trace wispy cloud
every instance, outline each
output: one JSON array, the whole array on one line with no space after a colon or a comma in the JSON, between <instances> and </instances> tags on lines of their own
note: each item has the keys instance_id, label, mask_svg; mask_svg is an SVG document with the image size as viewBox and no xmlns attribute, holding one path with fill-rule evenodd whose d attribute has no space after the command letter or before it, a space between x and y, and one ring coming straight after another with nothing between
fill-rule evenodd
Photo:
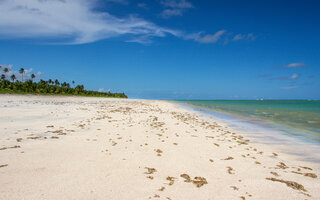
<instances>
[{"instance_id":1,"label":"wispy cloud","mask_svg":"<svg viewBox=\"0 0 320 200\"><path fill-rule=\"evenodd\" d=\"M131 42L143 44L148 45L146 44L151 44L153 42L151 38L149 36L143 35L142 36L136 37L132 39L126 40L126 42Z\"/></svg>"},{"instance_id":2,"label":"wispy cloud","mask_svg":"<svg viewBox=\"0 0 320 200\"><path fill-rule=\"evenodd\" d=\"M139 3L138 2L137 7L142 8L148 9L146 8L148 8L146 3Z\"/></svg>"},{"instance_id":3,"label":"wispy cloud","mask_svg":"<svg viewBox=\"0 0 320 200\"><path fill-rule=\"evenodd\" d=\"M99 92L110 92L112 90L110 89L99 88L98 91Z\"/></svg>"},{"instance_id":4,"label":"wispy cloud","mask_svg":"<svg viewBox=\"0 0 320 200\"><path fill-rule=\"evenodd\" d=\"M300 77L299 76L297 73L295 73L290 76L283 76L269 79L272 80L294 80Z\"/></svg>"},{"instance_id":5,"label":"wispy cloud","mask_svg":"<svg viewBox=\"0 0 320 200\"><path fill-rule=\"evenodd\" d=\"M191 38L198 42L203 43L215 43L219 41L217 40L220 40L222 36L226 33L226 30L220 30L213 34L207 34L203 35L202 33L194 34L190 34L192 35L187 36L187 38Z\"/></svg>"},{"instance_id":6,"label":"wispy cloud","mask_svg":"<svg viewBox=\"0 0 320 200\"><path fill-rule=\"evenodd\" d=\"M98 10L101 0L34 0L0 0L0 39L7 39L28 38L37 39L42 38L48 41L54 41L53 44L84 44L115 37L123 37L126 42L136 42L144 44L150 44L155 37L164 37L171 35L181 39L189 40L193 40L200 43L216 43L224 36L227 41L226 30L220 30L212 34L206 34L202 32L190 34L182 31L159 26L147 20L131 15L124 17L119 17ZM171 10L165 12L171 12L177 15L182 14L186 9L193 8L192 4L186 0L162 0L161 3L166 9ZM130 1L125 0L107 0L103 2L109 3L111 2L125 4ZM143 7L146 4L139 4Z\"/></svg>"},{"instance_id":7,"label":"wispy cloud","mask_svg":"<svg viewBox=\"0 0 320 200\"><path fill-rule=\"evenodd\" d=\"M251 33L247 34L238 34L234 36L232 40L234 41L245 40L252 41L256 40L256 36L255 36Z\"/></svg>"},{"instance_id":8,"label":"wispy cloud","mask_svg":"<svg viewBox=\"0 0 320 200\"><path fill-rule=\"evenodd\" d=\"M106 2L119 3L120 4L127 5L130 3L126 0L103 0Z\"/></svg>"},{"instance_id":9,"label":"wispy cloud","mask_svg":"<svg viewBox=\"0 0 320 200\"><path fill-rule=\"evenodd\" d=\"M160 15L161 17L165 18L169 18L172 16L181 16L187 9L194 8L194 7L191 3L186 0L162 0L164 1L160 1L160 2L165 8Z\"/></svg>"},{"instance_id":10,"label":"wispy cloud","mask_svg":"<svg viewBox=\"0 0 320 200\"><path fill-rule=\"evenodd\" d=\"M286 65L282 66L282 68L297 68L304 67L307 65L304 63L293 63Z\"/></svg>"},{"instance_id":11,"label":"wispy cloud","mask_svg":"<svg viewBox=\"0 0 320 200\"><path fill-rule=\"evenodd\" d=\"M281 89L288 90L297 88L297 86L283 86L285 87L280 87Z\"/></svg>"},{"instance_id":12,"label":"wispy cloud","mask_svg":"<svg viewBox=\"0 0 320 200\"><path fill-rule=\"evenodd\" d=\"M125 18L119 18L106 12L99 12L95 9L98 5L99 1L73 0L27 0L0 0L0 38L37 38L42 37L62 40L64 43L79 44L92 42L103 39L119 36L141 36L146 35L152 37L163 37L169 34L177 35L176 31L158 26L146 20L132 16ZM126 2L124 1L112 0L118 2Z\"/></svg>"}]
</instances>

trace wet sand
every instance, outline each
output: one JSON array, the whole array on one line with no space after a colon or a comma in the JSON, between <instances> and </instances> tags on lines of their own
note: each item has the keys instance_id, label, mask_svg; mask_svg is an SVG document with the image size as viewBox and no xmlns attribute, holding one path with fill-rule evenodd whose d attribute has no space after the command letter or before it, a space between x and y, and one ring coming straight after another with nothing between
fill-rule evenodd
<instances>
[{"instance_id":1,"label":"wet sand","mask_svg":"<svg viewBox=\"0 0 320 200\"><path fill-rule=\"evenodd\" d=\"M167 101L72 97L0 95L0 199L173 199L320 199L320 166L316 163L303 161L291 155L279 152L271 145L253 142L244 134L193 111Z\"/></svg>"}]
</instances>

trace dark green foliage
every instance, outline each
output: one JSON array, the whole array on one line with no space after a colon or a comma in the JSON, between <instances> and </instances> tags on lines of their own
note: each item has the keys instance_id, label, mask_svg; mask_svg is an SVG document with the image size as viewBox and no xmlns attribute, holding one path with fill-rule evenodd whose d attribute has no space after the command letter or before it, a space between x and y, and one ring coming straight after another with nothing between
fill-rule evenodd
<instances>
[{"instance_id":1,"label":"dark green foliage","mask_svg":"<svg viewBox=\"0 0 320 200\"><path fill-rule=\"evenodd\" d=\"M105 97L124 98L128 97L123 93L118 93L102 92L85 90L83 85L77 85L76 87L72 88L69 83L64 82L60 84L58 80L52 81L50 78L48 82L41 79L39 82L34 82L30 80L23 82L18 81L14 82L15 77L11 77L12 81L6 80L5 74L2 74L0 84L0 93L8 93L29 94L33 94L56 95L69 95L86 96Z\"/></svg>"},{"instance_id":2,"label":"dark green foliage","mask_svg":"<svg viewBox=\"0 0 320 200\"><path fill-rule=\"evenodd\" d=\"M16 77L13 73L10 77L13 82L16 78Z\"/></svg>"}]
</instances>

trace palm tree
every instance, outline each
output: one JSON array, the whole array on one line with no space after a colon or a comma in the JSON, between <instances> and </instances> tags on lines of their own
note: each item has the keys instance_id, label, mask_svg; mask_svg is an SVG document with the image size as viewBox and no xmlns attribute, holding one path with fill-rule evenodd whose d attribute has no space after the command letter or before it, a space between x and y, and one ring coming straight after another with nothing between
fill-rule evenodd
<instances>
[{"instance_id":1,"label":"palm tree","mask_svg":"<svg viewBox=\"0 0 320 200\"><path fill-rule=\"evenodd\" d=\"M13 81L17 78L16 77L13 73L10 77L13 82L15 82Z\"/></svg>"},{"instance_id":2,"label":"palm tree","mask_svg":"<svg viewBox=\"0 0 320 200\"><path fill-rule=\"evenodd\" d=\"M3 73L1 76L1 80L5 80L6 78L6 77Z\"/></svg>"},{"instance_id":3,"label":"palm tree","mask_svg":"<svg viewBox=\"0 0 320 200\"><path fill-rule=\"evenodd\" d=\"M67 85L66 81L65 83L64 81L61 85L62 87L66 87Z\"/></svg>"},{"instance_id":4,"label":"palm tree","mask_svg":"<svg viewBox=\"0 0 320 200\"><path fill-rule=\"evenodd\" d=\"M36 76L33 74L31 74L31 78L32 80L35 79Z\"/></svg>"},{"instance_id":5,"label":"palm tree","mask_svg":"<svg viewBox=\"0 0 320 200\"><path fill-rule=\"evenodd\" d=\"M58 80L56 79L54 83L57 85L59 85L60 84Z\"/></svg>"},{"instance_id":6,"label":"palm tree","mask_svg":"<svg viewBox=\"0 0 320 200\"><path fill-rule=\"evenodd\" d=\"M25 71L24 68L20 68L19 72L22 76L22 83L23 81L23 75Z\"/></svg>"},{"instance_id":7,"label":"palm tree","mask_svg":"<svg viewBox=\"0 0 320 200\"><path fill-rule=\"evenodd\" d=\"M52 84L53 82L50 78L48 81L49 84Z\"/></svg>"},{"instance_id":8,"label":"palm tree","mask_svg":"<svg viewBox=\"0 0 320 200\"><path fill-rule=\"evenodd\" d=\"M9 70L6 66L6 68L4 68L4 72L6 73L10 71Z\"/></svg>"}]
</instances>

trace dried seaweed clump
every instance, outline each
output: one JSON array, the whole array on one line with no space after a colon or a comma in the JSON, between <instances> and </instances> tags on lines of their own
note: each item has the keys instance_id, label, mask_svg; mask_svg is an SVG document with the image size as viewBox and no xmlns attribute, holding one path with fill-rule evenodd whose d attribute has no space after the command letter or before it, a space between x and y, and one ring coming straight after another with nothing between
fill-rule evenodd
<instances>
[{"instance_id":1,"label":"dried seaweed clump","mask_svg":"<svg viewBox=\"0 0 320 200\"><path fill-rule=\"evenodd\" d=\"M150 168L146 167L144 168L148 170L148 172L144 172L144 174L153 174L153 173L158 171L154 168Z\"/></svg>"},{"instance_id":2,"label":"dried seaweed clump","mask_svg":"<svg viewBox=\"0 0 320 200\"><path fill-rule=\"evenodd\" d=\"M306 173L303 175L309 177L313 178L317 178L317 175L313 173Z\"/></svg>"},{"instance_id":3,"label":"dried seaweed clump","mask_svg":"<svg viewBox=\"0 0 320 200\"><path fill-rule=\"evenodd\" d=\"M228 157L224 159L221 160L233 160L235 158L228 156L230 157Z\"/></svg>"},{"instance_id":4,"label":"dried seaweed clump","mask_svg":"<svg viewBox=\"0 0 320 200\"><path fill-rule=\"evenodd\" d=\"M304 186L296 182L292 181L286 181L281 179L271 178L265 178L268 180L279 182L284 183L289 187L296 190L300 190L306 192L308 191L304 188Z\"/></svg>"},{"instance_id":5,"label":"dried seaweed clump","mask_svg":"<svg viewBox=\"0 0 320 200\"><path fill-rule=\"evenodd\" d=\"M187 174L182 174L179 176L185 179L184 182L191 182L191 179L189 175Z\"/></svg>"},{"instance_id":6,"label":"dried seaweed clump","mask_svg":"<svg viewBox=\"0 0 320 200\"><path fill-rule=\"evenodd\" d=\"M286 166L287 165L282 162L280 162L279 165L276 166L282 169L286 169L290 167Z\"/></svg>"},{"instance_id":7,"label":"dried seaweed clump","mask_svg":"<svg viewBox=\"0 0 320 200\"><path fill-rule=\"evenodd\" d=\"M157 156L161 156L161 153L163 153L163 151L159 149L155 149L156 153L157 151Z\"/></svg>"},{"instance_id":8,"label":"dried seaweed clump","mask_svg":"<svg viewBox=\"0 0 320 200\"><path fill-rule=\"evenodd\" d=\"M155 178L152 176L148 176L146 177L152 180Z\"/></svg>"},{"instance_id":9,"label":"dried seaweed clump","mask_svg":"<svg viewBox=\"0 0 320 200\"><path fill-rule=\"evenodd\" d=\"M230 174L234 174L233 170L234 172L234 169L232 167L228 166L227 168L228 170L226 171Z\"/></svg>"},{"instance_id":10,"label":"dried seaweed clump","mask_svg":"<svg viewBox=\"0 0 320 200\"><path fill-rule=\"evenodd\" d=\"M12 149L17 148L22 148L18 145L17 145L10 147L6 147L0 148L0 150Z\"/></svg>"},{"instance_id":11,"label":"dried seaweed clump","mask_svg":"<svg viewBox=\"0 0 320 200\"><path fill-rule=\"evenodd\" d=\"M309 170L313 170L312 169L308 167L300 166L301 168Z\"/></svg>"},{"instance_id":12,"label":"dried seaweed clump","mask_svg":"<svg viewBox=\"0 0 320 200\"><path fill-rule=\"evenodd\" d=\"M204 184L208 184L207 180L203 177L195 177L192 181L189 175L187 174L182 174L179 176L185 179L184 182L191 182L199 188L200 187L204 185Z\"/></svg>"},{"instance_id":13,"label":"dried seaweed clump","mask_svg":"<svg viewBox=\"0 0 320 200\"><path fill-rule=\"evenodd\" d=\"M204 184L208 184L207 180L203 177L195 177L193 181L192 179L192 183L196 185L197 188L198 186L198 188L204 185Z\"/></svg>"},{"instance_id":14,"label":"dried seaweed clump","mask_svg":"<svg viewBox=\"0 0 320 200\"><path fill-rule=\"evenodd\" d=\"M35 139L33 140L39 139L42 137L40 136L30 136L26 138L29 139Z\"/></svg>"},{"instance_id":15,"label":"dried seaweed clump","mask_svg":"<svg viewBox=\"0 0 320 200\"><path fill-rule=\"evenodd\" d=\"M171 177L169 176L165 179L169 181L168 185L173 185L175 181L176 178L175 177Z\"/></svg>"},{"instance_id":16,"label":"dried seaweed clump","mask_svg":"<svg viewBox=\"0 0 320 200\"><path fill-rule=\"evenodd\" d=\"M239 188L235 186L230 186L231 188L235 190L239 190Z\"/></svg>"}]
</instances>

